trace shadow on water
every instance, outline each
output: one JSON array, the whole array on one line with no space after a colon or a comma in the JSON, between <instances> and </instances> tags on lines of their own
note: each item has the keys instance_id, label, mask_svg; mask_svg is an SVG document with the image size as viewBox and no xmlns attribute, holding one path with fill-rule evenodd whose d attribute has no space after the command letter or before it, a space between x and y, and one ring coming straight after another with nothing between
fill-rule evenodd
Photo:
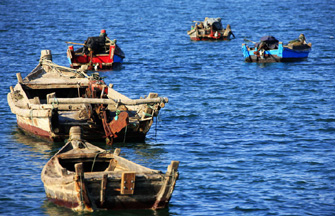
<instances>
[{"instance_id":1,"label":"shadow on water","mask_svg":"<svg viewBox=\"0 0 335 216\"><path fill-rule=\"evenodd\" d=\"M107 216L111 215L116 216L130 216L134 215L139 216L159 216L178 215L176 214L172 214L169 212L169 208L158 210L115 210L109 211L105 210L101 210L93 212L76 212L70 209L62 207L60 207L51 202L52 201L45 200L42 205L41 208L47 216L48 215L52 215L73 216L75 215L80 216Z\"/></svg>"},{"instance_id":2,"label":"shadow on water","mask_svg":"<svg viewBox=\"0 0 335 216\"><path fill-rule=\"evenodd\" d=\"M38 138L25 133L24 131L17 127L13 127L13 128L11 132L11 139L17 143L21 143L25 145L30 147L29 150L33 152L42 154L46 156L53 156L64 144L63 142L59 142L55 143Z\"/></svg>"},{"instance_id":3,"label":"shadow on water","mask_svg":"<svg viewBox=\"0 0 335 216\"><path fill-rule=\"evenodd\" d=\"M30 147L29 150L30 151L42 154L51 157L63 146L64 146L67 141L61 142L53 142L44 140L26 133L22 130L16 126L11 129L10 137L14 142L23 144ZM113 143L113 145L108 145L104 142L89 142L101 148L112 151L114 151L116 147L121 149L121 156L125 154L129 151L135 151L133 153L137 154L141 157L150 159L151 158L155 158L160 152L164 152L162 148L156 148L153 151L151 145L145 142L138 143L134 142L130 143L125 143L121 142Z\"/></svg>"}]
</instances>

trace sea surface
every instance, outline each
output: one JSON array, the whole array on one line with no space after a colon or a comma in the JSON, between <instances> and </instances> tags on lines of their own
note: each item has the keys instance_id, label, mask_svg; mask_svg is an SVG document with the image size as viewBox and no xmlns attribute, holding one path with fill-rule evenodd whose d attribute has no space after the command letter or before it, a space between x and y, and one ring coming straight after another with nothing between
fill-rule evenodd
<instances>
[{"instance_id":1,"label":"sea surface","mask_svg":"<svg viewBox=\"0 0 335 216\"><path fill-rule=\"evenodd\" d=\"M0 61L1 65L0 112L0 215L166 215L295 215L335 215L335 59L334 54L335 38L335 1L327 0L302 1L248 0L205 1L127 0L104 1L72 0L41 1L33 0L0 0ZM142 165L165 172L171 160L180 160L180 176L168 208L156 211L148 210L109 211L81 214L55 205L47 200L40 177L43 166L64 143L51 143L27 136L21 133L16 124L16 117L11 112L7 102L8 87L16 85L16 73L21 73L24 78L38 63L41 50L51 49L54 62L60 65L69 66L66 56L67 41L82 43L90 36L98 36L101 29L106 29L109 38L115 39L126 55L122 69L100 73L107 83L114 83L114 89L136 100L153 91L169 99L169 103L161 110L158 120L152 127L144 143L117 143L112 146L121 148L124 157ZM272 35L284 43L297 38L301 32L305 34L307 41L312 43L313 47L308 59L300 62L261 64L244 62L240 45L246 40L258 41L261 36ZM221 17L223 25L230 24L237 39L215 42L192 42L187 33L194 21L201 21L206 17ZM105 148L109 148L103 143L96 143Z\"/></svg>"}]
</instances>

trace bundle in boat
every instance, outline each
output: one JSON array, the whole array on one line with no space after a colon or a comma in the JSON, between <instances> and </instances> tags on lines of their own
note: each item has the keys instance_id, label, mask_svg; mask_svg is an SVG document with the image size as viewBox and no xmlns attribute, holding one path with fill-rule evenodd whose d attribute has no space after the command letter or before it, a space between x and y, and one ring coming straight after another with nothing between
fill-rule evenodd
<instances>
[{"instance_id":1,"label":"bundle in boat","mask_svg":"<svg viewBox=\"0 0 335 216\"><path fill-rule=\"evenodd\" d=\"M19 73L17 74L18 82L7 95L7 100L12 112L16 115L18 126L26 132L41 137L54 141L63 141L68 137L70 126L81 126L84 132L83 137L88 140L104 140L106 137L110 144L113 140L121 142L129 141L142 142L145 138L150 129L154 119L159 114L159 110L164 107L168 100L166 97L159 97L157 93L149 93L146 97L139 99L131 99L122 94L114 89L112 84L107 85L101 77L96 72L89 76L83 71L57 65L51 61L52 57L50 50L44 50L41 54L41 60L35 69L24 78Z\"/></svg>"},{"instance_id":2,"label":"bundle in boat","mask_svg":"<svg viewBox=\"0 0 335 216\"><path fill-rule=\"evenodd\" d=\"M64 145L46 164L43 169L41 175L47 197L56 204L80 211L92 211L100 209L159 209L167 207L175 187L176 181L179 175L178 169L179 161L172 161L165 174L160 171L144 167L119 156L121 149L115 149L114 153L104 150L81 139L81 128L76 126L71 128L69 142Z\"/></svg>"}]
</instances>

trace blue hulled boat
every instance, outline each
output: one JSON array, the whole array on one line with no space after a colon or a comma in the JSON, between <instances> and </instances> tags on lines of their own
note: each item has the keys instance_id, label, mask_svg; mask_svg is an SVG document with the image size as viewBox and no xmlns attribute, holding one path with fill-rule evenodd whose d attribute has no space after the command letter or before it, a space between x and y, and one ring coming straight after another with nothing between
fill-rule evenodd
<instances>
[{"instance_id":1,"label":"blue hulled boat","mask_svg":"<svg viewBox=\"0 0 335 216\"><path fill-rule=\"evenodd\" d=\"M283 62L303 60L303 59L307 58L312 46L311 42L307 44L305 38L302 33L297 40L290 41L287 45L283 45L283 43L278 41L277 39L272 36L266 36L262 37L259 43L255 43L253 47L250 47L245 44L242 44L242 51L246 62L257 62L261 63L272 62Z\"/></svg>"}]
</instances>

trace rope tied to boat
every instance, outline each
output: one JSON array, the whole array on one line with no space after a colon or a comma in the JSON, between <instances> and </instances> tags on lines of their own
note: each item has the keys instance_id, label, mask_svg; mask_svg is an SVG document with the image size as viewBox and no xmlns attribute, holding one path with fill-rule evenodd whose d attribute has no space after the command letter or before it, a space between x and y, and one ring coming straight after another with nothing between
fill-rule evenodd
<instances>
[{"instance_id":1,"label":"rope tied to boat","mask_svg":"<svg viewBox=\"0 0 335 216\"><path fill-rule=\"evenodd\" d=\"M31 109L29 115L30 113L30 118L32 122L32 125L34 125L33 116L33 109Z\"/></svg>"},{"instance_id":2,"label":"rope tied to boat","mask_svg":"<svg viewBox=\"0 0 335 216\"><path fill-rule=\"evenodd\" d=\"M58 98L57 100L56 96L54 96L52 102L52 109L54 109L54 104L57 103L55 104L59 105Z\"/></svg>"},{"instance_id":3,"label":"rope tied to boat","mask_svg":"<svg viewBox=\"0 0 335 216\"><path fill-rule=\"evenodd\" d=\"M79 69L74 69L58 65L54 63L50 60L43 58L42 60L41 58L39 62L41 66L48 66L52 69L54 70L62 76L64 76L64 74L59 70L61 69L66 71L75 73L79 75L81 75L87 78L90 78L90 76L89 76L83 71Z\"/></svg>"},{"instance_id":4,"label":"rope tied to boat","mask_svg":"<svg viewBox=\"0 0 335 216\"><path fill-rule=\"evenodd\" d=\"M127 127L126 125L125 130L123 142L124 144L126 140L127 129L128 125Z\"/></svg>"},{"instance_id":5,"label":"rope tied to boat","mask_svg":"<svg viewBox=\"0 0 335 216\"><path fill-rule=\"evenodd\" d=\"M112 152L109 150L103 150L105 151L98 152L95 156L92 164L91 171L92 173L94 168L94 167L96 160L99 155L99 154L106 153L107 154Z\"/></svg>"}]
</instances>

